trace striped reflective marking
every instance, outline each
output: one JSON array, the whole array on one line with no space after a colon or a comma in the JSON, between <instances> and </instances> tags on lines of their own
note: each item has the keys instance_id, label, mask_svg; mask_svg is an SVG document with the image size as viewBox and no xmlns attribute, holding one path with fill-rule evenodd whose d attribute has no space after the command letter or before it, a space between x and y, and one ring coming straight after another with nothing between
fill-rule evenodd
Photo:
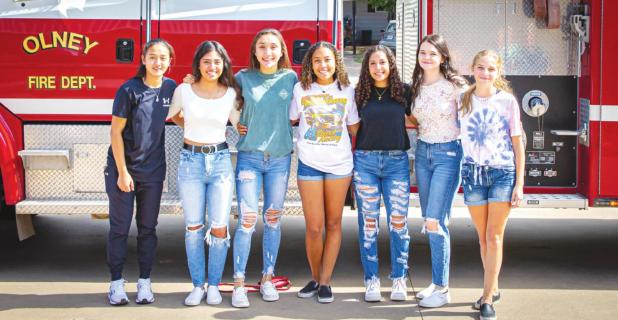
<instances>
[{"instance_id":1,"label":"striped reflective marking","mask_svg":"<svg viewBox=\"0 0 618 320\"><path fill-rule=\"evenodd\" d=\"M110 115L112 110L113 99L26 99L0 98L0 102L14 114L66 114L89 115Z\"/></svg>"},{"instance_id":2,"label":"striped reflective marking","mask_svg":"<svg viewBox=\"0 0 618 320\"><path fill-rule=\"evenodd\" d=\"M590 105L589 120L591 121L614 122L618 122L618 105Z\"/></svg>"}]
</instances>

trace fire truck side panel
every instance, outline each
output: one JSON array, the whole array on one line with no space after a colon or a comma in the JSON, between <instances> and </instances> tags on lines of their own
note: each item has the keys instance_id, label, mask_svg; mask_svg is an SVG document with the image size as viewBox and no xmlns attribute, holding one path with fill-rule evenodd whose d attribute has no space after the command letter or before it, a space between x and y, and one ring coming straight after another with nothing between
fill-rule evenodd
<instances>
[{"instance_id":1,"label":"fire truck side panel","mask_svg":"<svg viewBox=\"0 0 618 320\"><path fill-rule=\"evenodd\" d=\"M6 204L13 205L24 199L24 178L22 162L18 155L18 151L23 149L23 138L21 121L0 104L0 165L2 177L2 187L4 187L4 195Z\"/></svg>"},{"instance_id":2,"label":"fire truck side panel","mask_svg":"<svg viewBox=\"0 0 618 320\"><path fill-rule=\"evenodd\" d=\"M135 73L140 57L140 49L146 38L146 7L138 5L151 1L151 38L162 37L173 45L177 54L168 76L179 82L190 71L194 50L203 40L217 40L226 47L236 71L248 65L251 42L255 34L263 28L278 28L285 38L289 55L293 58L295 42L306 40L297 53L294 68L300 70L299 60L310 44L318 40L331 41L333 37L333 4L338 1L339 7L337 27L341 35L341 0L265 1L160 1L156 0L113 2L97 0L57 4L57 0L41 0L34 2L7 2L0 4L0 42L6 46L0 53L0 65L6 73L0 85L0 162L7 203L16 205L17 214L107 213L107 200L103 183L103 172L109 141L109 123L113 98L118 87ZM181 209L176 190L176 174L179 150L182 143L182 129L170 124L166 129L166 144L168 168L161 208L161 213L180 213ZM286 214L302 213L295 174L291 174L286 204ZM233 153L239 135L228 127L227 139ZM295 173L296 162L294 158L291 170Z\"/></svg>"},{"instance_id":3,"label":"fire truck side panel","mask_svg":"<svg viewBox=\"0 0 618 320\"><path fill-rule=\"evenodd\" d=\"M617 57L618 51L618 43L617 39L618 29L618 20L615 18L618 13L618 2L614 1L602 1L603 13L601 41L601 63L602 69L600 77L600 119L601 123L600 134L600 162L599 189L600 197L618 198L618 143L616 142L618 138L618 89L617 91L618 63Z\"/></svg>"}]
</instances>

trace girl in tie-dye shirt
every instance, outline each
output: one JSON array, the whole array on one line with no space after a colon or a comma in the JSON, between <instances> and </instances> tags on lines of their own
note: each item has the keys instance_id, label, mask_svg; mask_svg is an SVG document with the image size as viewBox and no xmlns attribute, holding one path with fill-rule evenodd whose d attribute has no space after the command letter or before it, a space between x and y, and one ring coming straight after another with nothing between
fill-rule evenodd
<instances>
[{"instance_id":1,"label":"girl in tie-dye shirt","mask_svg":"<svg viewBox=\"0 0 618 320\"><path fill-rule=\"evenodd\" d=\"M502 246L505 227L511 207L519 206L523 198L524 164L524 152L519 107L507 82L503 77L503 64L499 54L490 50L483 50L474 57L472 67L475 83L463 95L460 102L459 116L463 154L462 178L465 202L468 207L478 235L484 271L484 287L482 297L472 305L480 311L480 319L496 319L496 314L492 303L499 301L498 277L502 262Z\"/></svg>"}]
</instances>

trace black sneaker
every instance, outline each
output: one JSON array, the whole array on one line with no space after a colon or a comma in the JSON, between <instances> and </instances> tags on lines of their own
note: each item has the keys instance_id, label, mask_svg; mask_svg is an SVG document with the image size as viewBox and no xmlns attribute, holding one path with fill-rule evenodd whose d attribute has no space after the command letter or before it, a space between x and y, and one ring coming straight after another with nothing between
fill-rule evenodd
<instances>
[{"instance_id":1,"label":"black sneaker","mask_svg":"<svg viewBox=\"0 0 618 320\"><path fill-rule=\"evenodd\" d=\"M330 303L334 301L334 296L332 292L331 287L326 285L320 285L317 292L318 296L318 302L323 303Z\"/></svg>"},{"instance_id":2,"label":"black sneaker","mask_svg":"<svg viewBox=\"0 0 618 320\"><path fill-rule=\"evenodd\" d=\"M319 285L315 280L312 280L308 282L306 286L301 289L296 295L300 298L310 298L316 295Z\"/></svg>"},{"instance_id":3,"label":"black sneaker","mask_svg":"<svg viewBox=\"0 0 618 320\"><path fill-rule=\"evenodd\" d=\"M492 295L492 302L493 304L497 304L500 300L501 296L500 292L495 293L497 294ZM482 297L480 297L473 305L473 309L478 310L480 310Z\"/></svg>"},{"instance_id":4,"label":"black sneaker","mask_svg":"<svg viewBox=\"0 0 618 320\"><path fill-rule=\"evenodd\" d=\"M484 303L480 306L480 320L497 320L497 316L492 304Z\"/></svg>"}]
</instances>

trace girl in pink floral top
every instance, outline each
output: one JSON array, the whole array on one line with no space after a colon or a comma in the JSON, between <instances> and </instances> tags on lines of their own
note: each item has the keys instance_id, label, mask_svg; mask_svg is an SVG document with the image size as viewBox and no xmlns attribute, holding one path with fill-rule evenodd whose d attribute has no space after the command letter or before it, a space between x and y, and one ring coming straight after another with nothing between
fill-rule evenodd
<instances>
[{"instance_id":1,"label":"girl in pink floral top","mask_svg":"<svg viewBox=\"0 0 618 320\"><path fill-rule=\"evenodd\" d=\"M450 257L450 236L448 228L452 201L460 183L460 172L462 152L459 140L460 131L457 121L457 99L464 90L466 83L464 79L458 76L452 66L450 54L446 43L440 35L429 35L422 40L417 53L416 65L413 74L412 95L413 107L411 121L417 123L419 136L415 156L415 169L422 214L425 221L422 232L428 235L431 252L432 270L432 282L428 287L417 294L417 298L421 299L419 303L422 307L439 307L451 302L448 288Z\"/></svg>"}]
</instances>

